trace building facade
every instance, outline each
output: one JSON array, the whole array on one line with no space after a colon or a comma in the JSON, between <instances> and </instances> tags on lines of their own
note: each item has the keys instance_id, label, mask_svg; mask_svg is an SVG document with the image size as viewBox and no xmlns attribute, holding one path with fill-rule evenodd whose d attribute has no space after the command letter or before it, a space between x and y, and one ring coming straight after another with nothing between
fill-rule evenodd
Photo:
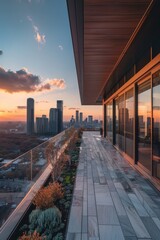
<instances>
[{"instance_id":1,"label":"building facade","mask_svg":"<svg viewBox=\"0 0 160 240\"><path fill-rule=\"evenodd\" d=\"M79 112L80 111L76 110L76 123L79 123Z\"/></svg>"},{"instance_id":2,"label":"building facade","mask_svg":"<svg viewBox=\"0 0 160 240\"><path fill-rule=\"evenodd\" d=\"M48 123L48 117L47 119L46 115L42 115L42 117L37 117L36 120L36 124L37 134L48 134L49 130Z\"/></svg>"},{"instance_id":3,"label":"building facade","mask_svg":"<svg viewBox=\"0 0 160 240\"><path fill-rule=\"evenodd\" d=\"M28 98L27 101L27 134L29 135L34 134L34 99L30 98Z\"/></svg>"},{"instance_id":4,"label":"building facade","mask_svg":"<svg viewBox=\"0 0 160 240\"><path fill-rule=\"evenodd\" d=\"M57 104L58 114L58 132L59 134L62 130L63 132L63 101L61 100L57 100Z\"/></svg>"},{"instance_id":5,"label":"building facade","mask_svg":"<svg viewBox=\"0 0 160 240\"><path fill-rule=\"evenodd\" d=\"M49 133L55 135L58 133L58 109L56 108L51 108L49 114Z\"/></svg>"},{"instance_id":6,"label":"building facade","mask_svg":"<svg viewBox=\"0 0 160 240\"><path fill-rule=\"evenodd\" d=\"M80 124L84 123L83 122L83 112L80 112Z\"/></svg>"},{"instance_id":7,"label":"building facade","mask_svg":"<svg viewBox=\"0 0 160 240\"><path fill-rule=\"evenodd\" d=\"M68 0L68 9L77 69L78 80L82 104L102 104L104 113L104 137L107 137L110 141L126 158L137 169L154 181L160 183L160 83L160 13L160 0L155 0L151 1L147 0L137 1L130 0L124 2L118 1L114 3L107 0L100 1L96 0L91 5L87 0L79 1Z\"/></svg>"}]
</instances>

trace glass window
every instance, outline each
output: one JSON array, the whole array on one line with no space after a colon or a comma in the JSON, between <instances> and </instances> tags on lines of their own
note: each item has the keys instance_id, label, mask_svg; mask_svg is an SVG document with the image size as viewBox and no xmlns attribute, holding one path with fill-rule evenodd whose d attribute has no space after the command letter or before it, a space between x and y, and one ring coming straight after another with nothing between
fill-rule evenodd
<instances>
[{"instance_id":1,"label":"glass window","mask_svg":"<svg viewBox=\"0 0 160 240\"><path fill-rule=\"evenodd\" d=\"M113 103L111 102L107 104L106 109L107 107L106 111L107 115L106 113L107 119L107 128L106 126L107 130L107 136L112 142L113 140Z\"/></svg>"},{"instance_id":2,"label":"glass window","mask_svg":"<svg viewBox=\"0 0 160 240\"><path fill-rule=\"evenodd\" d=\"M158 178L160 178L160 70L153 75L153 175Z\"/></svg>"},{"instance_id":3,"label":"glass window","mask_svg":"<svg viewBox=\"0 0 160 240\"><path fill-rule=\"evenodd\" d=\"M152 162L151 164L151 83L149 79L148 81L147 81L143 83L138 86L138 162L140 162L144 167L150 171L151 171L152 167L151 166Z\"/></svg>"},{"instance_id":4,"label":"glass window","mask_svg":"<svg viewBox=\"0 0 160 240\"><path fill-rule=\"evenodd\" d=\"M118 103L118 97L115 101L115 135L116 133L115 140L115 144L118 145L120 144L118 144L119 136L119 118Z\"/></svg>"},{"instance_id":5,"label":"glass window","mask_svg":"<svg viewBox=\"0 0 160 240\"><path fill-rule=\"evenodd\" d=\"M125 152L131 157L133 157L133 128L134 112L134 104L133 89L132 89L125 93Z\"/></svg>"},{"instance_id":6,"label":"glass window","mask_svg":"<svg viewBox=\"0 0 160 240\"><path fill-rule=\"evenodd\" d=\"M118 103L119 110L118 108L119 114L119 136L118 145L121 150L124 151L124 115L125 111L124 113L125 107L124 94L120 96L119 99L119 105Z\"/></svg>"}]
</instances>

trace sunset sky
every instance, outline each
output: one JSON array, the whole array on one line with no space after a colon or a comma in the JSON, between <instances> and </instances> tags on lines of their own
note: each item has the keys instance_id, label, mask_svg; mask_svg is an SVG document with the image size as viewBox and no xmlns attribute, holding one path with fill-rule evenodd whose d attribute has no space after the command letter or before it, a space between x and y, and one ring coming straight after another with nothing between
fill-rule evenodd
<instances>
[{"instance_id":1,"label":"sunset sky","mask_svg":"<svg viewBox=\"0 0 160 240\"><path fill-rule=\"evenodd\" d=\"M0 29L1 29L0 38L0 121L9 120L26 120L26 104L27 98L32 97L35 101L35 115L40 116L45 113L48 117L49 109L56 106L56 101L59 99L64 101L64 120L70 119L72 115L75 115L75 110L78 109L84 113L84 117L91 115L98 119L102 119L102 107L92 106L81 106L75 65L67 11L66 0L1 0Z\"/></svg>"}]
</instances>

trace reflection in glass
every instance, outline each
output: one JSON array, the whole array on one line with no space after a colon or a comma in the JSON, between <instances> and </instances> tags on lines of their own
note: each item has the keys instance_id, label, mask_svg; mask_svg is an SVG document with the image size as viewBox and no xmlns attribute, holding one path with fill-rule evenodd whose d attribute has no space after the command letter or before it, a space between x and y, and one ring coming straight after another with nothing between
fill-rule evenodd
<instances>
[{"instance_id":1,"label":"reflection in glass","mask_svg":"<svg viewBox=\"0 0 160 240\"><path fill-rule=\"evenodd\" d=\"M133 157L133 128L134 112L134 104L133 89L132 89L125 93L125 152L131 157Z\"/></svg>"},{"instance_id":2,"label":"reflection in glass","mask_svg":"<svg viewBox=\"0 0 160 240\"><path fill-rule=\"evenodd\" d=\"M119 106L118 104L119 108L119 136L118 145L121 150L124 151L124 119L125 107L124 94L120 96L119 99Z\"/></svg>"},{"instance_id":3,"label":"reflection in glass","mask_svg":"<svg viewBox=\"0 0 160 240\"><path fill-rule=\"evenodd\" d=\"M113 138L113 106L112 102L111 102L107 104L106 109L107 123L107 128L106 126L107 130L107 136L112 142Z\"/></svg>"},{"instance_id":4,"label":"reflection in glass","mask_svg":"<svg viewBox=\"0 0 160 240\"><path fill-rule=\"evenodd\" d=\"M147 81L138 86L138 160L144 167L150 171L151 171L151 163L152 165L151 158L151 85L150 80Z\"/></svg>"},{"instance_id":5,"label":"reflection in glass","mask_svg":"<svg viewBox=\"0 0 160 240\"><path fill-rule=\"evenodd\" d=\"M115 135L116 133L115 140L115 144L118 145L119 133L119 118L118 103L118 97L115 101L115 125L116 123L115 130Z\"/></svg>"},{"instance_id":6,"label":"reflection in glass","mask_svg":"<svg viewBox=\"0 0 160 240\"><path fill-rule=\"evenodd\" d=\"M160 178L160 70L153 75L153 175L158 178Z\"/></svg>"}]
</instances>

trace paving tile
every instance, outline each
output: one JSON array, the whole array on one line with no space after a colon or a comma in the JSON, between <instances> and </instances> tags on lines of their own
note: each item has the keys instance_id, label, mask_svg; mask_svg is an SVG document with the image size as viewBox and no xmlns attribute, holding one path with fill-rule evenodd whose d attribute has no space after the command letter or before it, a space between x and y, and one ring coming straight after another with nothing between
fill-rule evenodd
<instances>
[{"instance_id":1,"label":"paving tile","mask_svg":"<svg viewBox=\"0 0 160 240\"><path fill-rule=\"evenodd\" d=\"M101 225L105 224L106 225L108 224L119 225L119 222L116 211L114 207L115 206L101 205L97 205L98 222Z\"/></svg>"},{"instance_id":2,"label":"paving tile","mask_svg":"<svg viewBox=\"0 0 160 240\"><path fill-rule=\"evenodd\" d=\"M67 240L147 240L151 239L156 240L160 240L160 193L139 173L131 167L119 152L117 152L110 142L105 139L99 137L99 133L93 132L83 132L83 142L81 146L79 160L79 164L76 177L76 182L74 190L74 194L68 227Z\"/></svg>"},{"instance_id":3,"label":"paving tile","mask_svg":"<svg viewBox=\"0 0 160 240\"><path fill-rule=\"evenodd\" d=\"M87 216L88 215L88 211L87 213L88 210L88 206L87 208L88 203L87 200L83 200L83 214L82 212L83 216Z\"/></svg>"},{"instance_id":4,"label":"paving tile","mask_svg":"<svg viewBox=\"0 0 160 240\"><path fill-rule=\"evenodd\" d=\"M160 219L156 218L157 217L152 217L152 219L156 225L159 229L160 231Z\"/></svg>"},{"instance_id":5,"label":"paving tile","mask_svg":"<svg viewBox=\"0 0 160 240\"><path fill-rule=\"evenodd\" d=\"M71 209L69 222L68 231L71 233L81 233L82 227L81 229L82 213L82 207L76 206L72 206Z\"/></svg>"},{"instance_id":6,"label":"paving tile","mask_svg":"<svg viewBox=\"0 0 160 240\"><path fill-rule=\"evenodd\" d=\"M99 238L97 237L89 237L89 239L87 240L99 240Z\"/></svg>"},{"instance_id":7,"label":"paving tile","mask_svg":"<svg viewBox=\"0 0 160 240\"><path fill-rule=\"evenodd\" d=\"M88 234L89 238L99 237L98 229L98 225L97 218L98 217L90 216L88 218Z\"/></svg>"},{"instance_id":8,"label":"paving tile","mask_svg":"<svg viewBox=\"0 0 160 240\"><path fill-rule=\"evenodd\" d=\"M81 240L81 234L79 233L68 233L66 239L67 240Z\"/></svg>"},{"instance_id":9,"label":"paving tile","mask_svg":"<svg viewBox=\"0 0 160 240\"><path fill-rule=\"evenodd\" d=\"M132 237L125 236L125 240L138 240L137 237L130 236ZM142 239L141 238L141 240L142 240ZM143 240L144 240L144 239L143 238ZM147 238L147 240L148 240L148 239Z\"/></svg>"},{"instance_id":10,"label":"paving tile","mask_svg":"<svg viewBox=\"0 0 160 240\"><path fill-rule=\"evenodd\" d=\"M155 213L151 207L149 205L146 200L145 198L144 200L144 198L141 191L138 189L134 189L134 191L136 194L138 198L144 207L147 211L150 216L153 217L157 217L156 213Z\"/></svg>"},{"instance_id":11,"label":"paving tile","mask_svg":"<svg viewBox=\"0 0 160 240\"><path fill-rule=\"evenodd\" d=\"M132 226L129 220L128 216L119 216L119 219L120 225L122 229L124 236L128 236L129 237L134 236L134 237L136 236L135 231L134 231Z\"/></svg>"},{"instance_id":12,"label":"paving tile","mask_svg":"<svg viewBox=\"0 0 160 240\"><path fill-rule=\"evenodd\" d=\"M121 216L125 216L126 214L126 212L124 208L117 192L111 192L111 194L116 210L118 215Z\"/></svg>"},{"instance_id":13,"label":"paving tile","mask_svg":"<svg viewBox=\"0 0 160 240\"><path fill-rule=\"evenodd\" d=\"M135 194L128 194L129 197L134 206L137 211L138 215L144 217L148 217L149 216L146 210L143 206L140 201Z\"/></svg>"},{"instance_id":14,"label":"paving tile","mask_svg":"<svg viewBox=\"0 0 160 240\"><path fill-rule=\"evenodd\" d=\"M82 233L87 233L88 231L88 217L87 216L83 216L82 219Z\"/></svg>"},{"instance_id":15,"label":"paving tile","mask_svg":"<svg viewBox=\"0 0 160 240\"><path fill-rule=\"evenodd\" d=\"M73 207L74 206L82 206L82 200L83 202L82 194L83 194L82 190L74 190L74 194L72 202Z\"/></svg>"},{"instance_id":16,"label":"paving tile","mask_svg":"<svg viewBox=\"0 0 160 240\"><path fill-rule=\"evenodd\" d=\"M125 206L127 204L128 205L132 205L131 201L128 196L128 195L124 189L121 183L119 182L117 182L113 184L115 185L115 186L119 196L123 205Z\"/></svg>"},{"instance_id":17,"label":"paving tile","mask_svg":"<svg viewBox=\"0 0 160 240\"><path fill-rule=\"evenodd\" d=\"M97 212L96 214L96 206L95 199L95 195L88 195L88 216L96 216Z\"/></svg>"},{"instance_id":18,"label":"paving tile","mask_svg":"<svg viewBox=\"0 0 160 240\"><path fill-rule=\"evenodd\" d=\"M130 205L127 206L127 204L125 207L128 217L135 232L137 237L140 238L150 238L150 236L148 232L141 219L134 208L135 207L133 207Z\"/></svg>"},{"instance_id":19,"label":"paving tile","mask_svg":"<svg viewBox=\"0 0 160 240\"><path fill-rule=\"evenodd\" d=\"M88 234L86 233L82 233L82 240L88 240Z\"/></svg>"},{"instance_id":20,"label":"paving tile","mask_svg":"<svg viewBox=\"0 0 160 240\"><path fill-rule=\"evenodd\" d=\"M150 217L143 217L141 218L150 235L153 240L159 240L160 238L160 231L157 226L154 222Z\"/></svg>"},{"instance_id":21,"label":"paving tile","mask_svg":"<svg viewBox=\"0 0 160 240\"><path fill-rule=\"evenodd\" d=\"M120 226L106 225L99 225L100 239L101 240L125 240L125 238L124 237Z\"/></svg>"}]
</instances>

